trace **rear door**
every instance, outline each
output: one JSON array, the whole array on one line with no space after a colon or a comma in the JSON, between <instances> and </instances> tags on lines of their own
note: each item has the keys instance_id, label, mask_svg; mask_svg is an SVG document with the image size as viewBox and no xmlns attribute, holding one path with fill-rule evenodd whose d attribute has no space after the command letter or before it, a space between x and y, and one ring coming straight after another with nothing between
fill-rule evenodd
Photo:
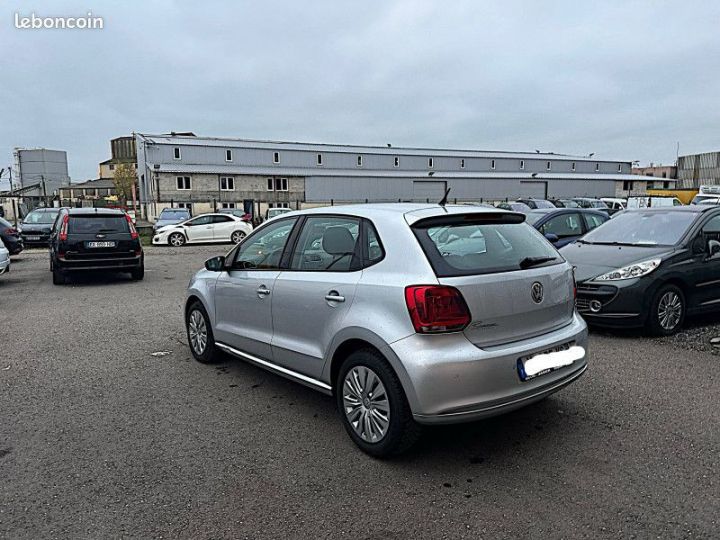
<instances>
[{"instance_id":1,"label":"rear door","mask_svg":"<svg viewBox=\"0 0 720 540\"><path fill-rule=\"evenodd\" d=\"M273 332L272 313L272 301L276 280L280 272L280 260L284 249L297 218L286 218L275 221L260 229L240 246L236 253L232 267L229 271L221 273L216 282L215 297L216 320L215 331L215 339L246 353L268 360L272 359L271 341Z\"/></svg>"},{"instance_id":2,"label":"rear door","mask_svg":"<svg viewBox=\"0 0 720 540\"><path fill-rule=\"evenodd\" d=\"M213 230L212 228L214 241L230 241L231 235L235 228L235 219L228 215L213 215L212 218Z\"/></svg>"},{"instance_id":3,"label":"rear door","mask_svg":"<svg viewBox=\"0 0 720 540\"><path fill-rule=\"evenodd\" d=\"M709 258L706 253L694 255L692 264L688 265L685 271L688 275L693 286L693 298L689 299L692 307L704 309L720 309L720 255ZM707 247L710 241L720 242L720 215L716 215L707 220L702 227L700 235L703 245Z\"/></svg>"},{"instance_id":4,"label":"rear door","mask_svg":"<svg viewBox=\"0 0 720 540\"><path fill-rule=\"evenodd\" d=\"M93 213L89 214L69 215L68 222L67 240L64 245L67 259L100 259L119 255L134 256L137 242L132 240L127 219L124 214Z\"/></svg>"},{"instance_id":5,"label":"rear door","mask_svg":"<svg viewBox=\"0 0 720 540\"><path fill-rule=\"evenodd\" d=\"M454 215L423 220L413 225L413 231L420 242L441 284L455 287L460 290L471 312L472 320L464 332L468 339L479 347L487 347L524 339L550 332L572 322L574 303L572 269L538 231L509 214L475 214L471 215Z\"/></svg>"},{"instance_id":6,"label":"rear door","mask_svg":"<svg viewBox=\"0 0 720 540\"><path fill-rule=\"evenodd\" d=\"M325 355L333 337L341 329L343 321L353 301L357 284L361 276L360 219L348 216L325 216L311 216L306 218L291 257L289 270L282 272L276 282L273 297L273 356L276 363L294 371L316 378L321 376Z\"/></svg>"}]
</instances>

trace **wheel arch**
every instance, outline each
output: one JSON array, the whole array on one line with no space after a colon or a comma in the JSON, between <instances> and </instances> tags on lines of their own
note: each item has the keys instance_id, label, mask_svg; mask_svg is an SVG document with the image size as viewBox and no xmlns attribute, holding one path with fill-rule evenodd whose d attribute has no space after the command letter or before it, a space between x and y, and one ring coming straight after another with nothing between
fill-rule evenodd
<instances>
[{"instance_id":1,"label":"wheel arch","mask_svg":"<svg viewBox=\"0 0 720 540\"><path fill-rule=\"evenodd\" d=\"M330 385L334 395L336 390L336 378L343 361L353 352L360 349L367 348L374 350L386 360L398 378L412 411L416 410L419 405L412 382L405 368L390 346L383 342L381 338L368 330L367 329L346 329L342 336L337 336L333 342L333 346L326 360L322 379Z\"/></svg>"}]
</instances>

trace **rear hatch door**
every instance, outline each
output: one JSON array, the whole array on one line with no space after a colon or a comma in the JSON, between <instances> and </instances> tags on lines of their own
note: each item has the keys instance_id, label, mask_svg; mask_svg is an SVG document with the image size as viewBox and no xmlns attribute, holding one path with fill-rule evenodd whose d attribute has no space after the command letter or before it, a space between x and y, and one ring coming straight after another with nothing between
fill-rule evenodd
<instances>
[{"instance_id":1,"label":"rear hatch door","mask_svg":"<svg viewBox=\"0 0 720 540\"><path fill-rule=\"evenodd\" d=\"M139 241L132 239L128 222L124 214L97 214L69 215L66 248L67 258L88 260L119 257L127 257L134 256Z\"/></svg>"},{"instance_id":2,"label":"rear hatch door","mask_svg":"<svg viewBox=\"0 0 720 540\"><path fill-rule=\"evenodd\" d=\"M545 238L532 227L524 223L524 215L492 212L487 214L449 215L430 218L418 221L412 227L441 284L455 287L461 292L471 313L471 322L464 331L468 339L480 348L521 340L553 331L570 323L574 312L574 282L571 267Z\"/></svg>"}]
</instances>

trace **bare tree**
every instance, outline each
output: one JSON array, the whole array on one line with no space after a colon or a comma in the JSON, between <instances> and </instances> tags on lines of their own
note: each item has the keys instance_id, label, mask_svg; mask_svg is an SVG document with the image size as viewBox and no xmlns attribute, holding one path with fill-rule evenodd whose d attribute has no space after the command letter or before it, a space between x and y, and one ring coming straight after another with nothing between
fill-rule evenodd
<instances>
[{"instance_id":1,"label":"bare tree","mask_svg":"<svg viewBox=\"0 0 720 540\"><path fill-rule=\"evenodd\" d=\"M132 196L132 187L136 182L136 175L130 165L126 164L120 164L116 166L113 180L117 196L120 201L125 202Z\"/></svg>"}]
</instances>

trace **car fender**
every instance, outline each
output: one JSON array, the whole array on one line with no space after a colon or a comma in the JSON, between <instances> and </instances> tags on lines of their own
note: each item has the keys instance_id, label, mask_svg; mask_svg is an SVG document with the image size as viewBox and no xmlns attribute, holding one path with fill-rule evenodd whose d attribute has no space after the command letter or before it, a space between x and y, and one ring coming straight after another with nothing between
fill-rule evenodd
<instances>
[{"instance_id":1,"label":"car fender","mask_svg":"<svg viewBox=\"0 0 720 540\"><path fill-rule=\"evenodd\" d=\"M399 379L412 410L415 410L419 403L416 396L411 380L404 366L392 349L382 338L370 330L364 328L351 326L344 328L335 335L326 353L321 379L325 383L332 385L331 375L332 371L333 357L340 346L344 343L350 340L361 340L368 343L377 349L386 359L390 364Z\"/></svg>"},{"instance_id":2,"label":"car fender","mask_svg":"<svg viewBox=\"0 0 720 540\"><path fill-rule=\"evenodd\" d=\"M201 302L207 313L210 320L211 327L215 328L215 305L214 301L215 287L216 282L219 275L217 272L210 272L206 270L201 270L194 275L191 279L186 292L186 299L184 305L184 309L191 297L195 297Z\"/></svg>"}]
</instances>

